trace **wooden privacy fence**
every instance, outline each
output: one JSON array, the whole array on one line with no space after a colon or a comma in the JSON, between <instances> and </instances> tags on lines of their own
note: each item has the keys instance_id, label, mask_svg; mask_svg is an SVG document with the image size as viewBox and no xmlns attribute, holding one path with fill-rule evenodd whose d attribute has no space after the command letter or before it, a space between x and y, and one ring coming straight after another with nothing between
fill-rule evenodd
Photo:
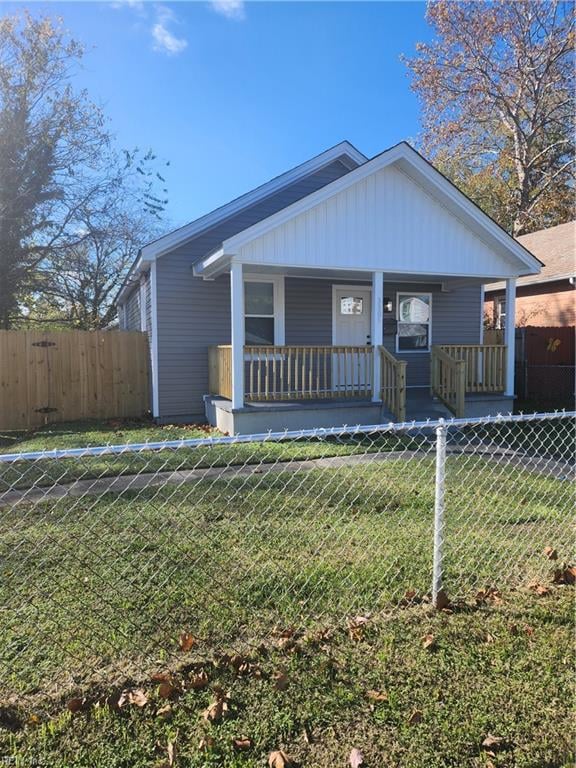
<instances>
[{"instance_id":1,"label":"wooden privacy fence","mask_svg":"<svg viewBox=\"0 0 576 768\"><path fill-rule=\"evenodd\" d=\"M78 331L47 332L33 331L0 331L0 429L28 429L48 423L84 419L139 417L148 412L150 396L148 339L145 333L130 331L104 331L100 332Z\"/></svg>"}]
</instances>

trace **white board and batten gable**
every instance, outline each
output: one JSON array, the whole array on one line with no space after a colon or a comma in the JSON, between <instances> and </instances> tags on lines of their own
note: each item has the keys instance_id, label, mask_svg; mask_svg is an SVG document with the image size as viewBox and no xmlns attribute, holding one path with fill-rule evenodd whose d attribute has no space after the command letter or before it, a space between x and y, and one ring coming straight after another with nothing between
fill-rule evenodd
<instances>
[{"instance_id":1,"label":"white board and batten gable","mask_svg":"<svg viewBox=\"0 0 576 768\"><path fill-rule=\"evenodd\" d=\"M402 143L367 162L330 184L225 241L220 249L199 265L198 273L206 277L216 276L234 261L249 265L289 269L294 268L380 271L413 275L437 275L445 277L509 278L538 272L541 264L407 144Z\"/></svg>"}]
</instances>

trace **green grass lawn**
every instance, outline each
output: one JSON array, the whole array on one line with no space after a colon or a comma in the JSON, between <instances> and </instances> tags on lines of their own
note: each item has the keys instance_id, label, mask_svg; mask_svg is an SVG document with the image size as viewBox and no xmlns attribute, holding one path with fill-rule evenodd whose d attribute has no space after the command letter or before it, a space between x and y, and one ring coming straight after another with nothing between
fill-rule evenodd
<instances>
[{"instance_id":1,"label":"green grass lawn","mask_svg":"<svg viewBox=\"0 0 576 768\"><path fill-rule=\"evenodd\" d=\"M346 767L352 747L362 749L367 767L397 768L489 768L535 768L571 766L576 733L573 715L572 601L571 587L563 587L542 598L522 592L504 593L502 605L462 608L451 613L434 613L423 607L404 608L391 618L372 619L359 639L353 641L341 627L325 638L301 637L291 650L280 650L274 640L252 658L249 674L237 675L225 662L205 664L209 684L204 690L189 690L170 703L158 696L158 685L147 681L142 687L149 701L142 709L133 706L117 711L103 704L72 715L65 707L48 719L41 714L12 723L13 731L0 730L0 754L10 766L45 765L54 768L152 768L167 766L167 743L176 745L175 767L263 768L271 751L281 747L304 768ZM220 723L208 723L201 714L215 699L214 688L229 695L229 713ZM489 734L504 741L492 757L480 745ZM232 742L242 736L250 739L248 751L236 752ZM435 641L431 649L424 648L423 637L431 634ZM282 690L277 690L277 674L284 673ZM174 682L185 682L192 673L182 673ZM199 748L203 740L211 745L206 749Z\"/></svg>"},{"instance_id":2,"label":"green grass lawn","mask_svg":"<svg viewBox=\"0 0 576 768\"><path fill-rule=\"evenodd\" d=\"M569 478L534 473L474 456L450 456L447 463L445 586L455 605L452 613L433 613L426 601L431 579L434 484L434 446L387 440L380 447L421 447L419 455L332 468L267 472L259 463L367 451L364 441L226 446L193 451L107 457L98 473L136 472L156 461L200 466L250 460L256 466L250 475L199 478L193 483L64 498L0 508L0 703L0 755L26 767L32 759L55 768L135 766L158 768L167 760L166 742L177 743L177 766L264 766L268 752L282 745L305 766L345 765L352 746L362 748L368 766L499 766L567 766L575 729L571 715L572 587L556 587L540 598L527 587L532 581L550 585L553 570L570 557L574 492ZM212 687L221 686L230 696L231 715L218 725L208 725L200 715L214 695L210 688L184 693L163 716L152 674L170 670L182 682L192 665L205 667ZM90 703L129 684L144 688L149 704L113 711L102 705L72 716L64 704L73 696L87 696ZM236 652L249 655L261 672L238 677L214 658ZM101 443L143 438L141 425L103 441L101 431L87 432L83 439ZM12 450L63 443L51 430L11 446ZM493 585L502 591L503 601L475 607L475 591ZM344 629L351 616L372 614L364 632L353 641ZM490 758L479 746L488 733L506 739L506 746ZM278 648L278 632L295 627L296 648ZM230 740L246 734L254 742L247 752L235 753ZM178 641L181 632L192 632L198 643L183 654ZM275 690L272 677L281 668L290 681L285 691ZM206 732L215 740L208 752L197 747ZM368 690L385 692L385 700L370 702ZM559 560L549 562L542 550L555 547ZM74 463L59 470L67 480L74 477ZM424 649L421 637L433 634L434 649ZM313 635L326 627L332 633L316 642ZM421 723L408 722L415 709L422 713ZM407 590L414 594L414 604L403 606ZM78 432L70 432L71 445L78 446ZM30 472L31 463L11 470Z\"/></svg>"},{"instance_id":3,"label":"green grass lawn","mask_svg":"<svg viewBox=\"0 0 576 768\"><path fill-rule=\"evenodd\" d=\"M89 456L56 460L45 459L0 465L0 493L11 488L26 488L33 485L45 487L58 483L67 483L78 479L227 465L269 463L371 452L416 448L422 443L422 437L411 437L401 434L381 435L353 435L337 438L292 440L283 442L245 443L230 445L216 445L200 449L183 448L99 456ZM78 422L52 425L34 432L0 434L0 453L15 453L61 449L91 447L202 438L223 437L218 431L207 427L187 426L161 426L145 421Z\"/></svg>"}]
</instances>

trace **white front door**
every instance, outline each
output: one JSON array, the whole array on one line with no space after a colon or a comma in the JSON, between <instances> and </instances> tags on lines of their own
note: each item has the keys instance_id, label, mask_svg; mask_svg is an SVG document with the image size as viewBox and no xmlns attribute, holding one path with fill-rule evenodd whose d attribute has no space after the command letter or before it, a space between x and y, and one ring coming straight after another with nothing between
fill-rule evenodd
<instances>
[{"instance_id":1,"label":"white front door","mask_svg":"<svg viewBox=\"0 0 576 768\"><path fill-rule=\"evenodd\" d=\"M363 347L371 343L371 288L364 286L334 286L333 293L333 346ZM341 389L352 384L361 388L371 379L371 372L367 368L364 357L360 358L355 355L342 351L333 354L333 389Z\"/></svg>"}]
</instances>

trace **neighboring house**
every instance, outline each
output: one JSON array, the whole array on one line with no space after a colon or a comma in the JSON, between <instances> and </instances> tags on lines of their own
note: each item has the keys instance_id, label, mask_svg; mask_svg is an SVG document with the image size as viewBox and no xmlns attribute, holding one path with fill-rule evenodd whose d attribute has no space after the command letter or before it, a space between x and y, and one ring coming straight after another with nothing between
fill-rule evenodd
<instances>
[{"instance_id":1,"label":"neighboring house","mask_svg":"<svg viewBox=\"0 0 576 768\"><path fill-rule=\"evenodd\" d=\"M538 274L541 262L486 215L409 145L403 142L369 160L347 141L334 147L226 205L143 247L118 297L121 327L146 330L150 336L154 417L162 423L207 420L228 432L253 432L291 428L380 423L383 419L430 416L449 413L430 398L430 388L453 413L469 415L511 410L514 387L514 331L506 335L507 348L483 346L483 284L496 280L506 280L508 306L513 308L516 277Z\"/></svg>"},{"instance_id":2,"label":"neighboring house","mask_svg":"<svg viewBox=\"0 0 576 768\"><path fill-rule=\"evenodd\" d=\"M521 276L517 283L515 322L516 326L567 327L576 325L576 300L575 287L576 265L576 222L573 221L519 237L518 241L544 263L540 274ZM504 328L505 313L505 283L499 282L485 286L485 313L491 325L498 329Z\"/></svg>"}]
</instances>

